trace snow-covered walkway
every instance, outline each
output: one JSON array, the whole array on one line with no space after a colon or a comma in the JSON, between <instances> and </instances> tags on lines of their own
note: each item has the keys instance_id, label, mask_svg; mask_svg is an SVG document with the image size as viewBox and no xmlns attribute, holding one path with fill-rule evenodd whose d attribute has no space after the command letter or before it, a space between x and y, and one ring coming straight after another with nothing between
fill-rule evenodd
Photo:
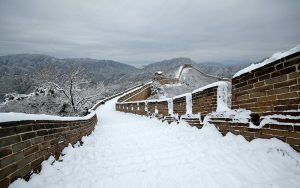
<instances>
[{"instance_id":1,"label":"snow-covered walkway","mask_svg":"<svg viewBox=\"0 0 300 188\"><path fill-rule=\"evenodd\" d=\"M43 163L43 168L40 174L34 174L29 182L20 179L14 182L10 187L35 188L44 188L48 187L55 188L115 188L124 187L128 188L177 187L190 188L194 187L215 188L220 187L225 188L244 187L295 187L300 188L300 155L286 144L275 139L267 140L258 139L249 143L243 137L230 134L224 137L212 126L206 126L200 130L188 126L184 123L177 125L166 125L155 119L117 112L114 109L114 100L108 102L97 110L99 122L92 135L83 139L84 145L74 148L70 146L64 150L65 155L61 157L62 162L55 161L52 166L53 158Z\"/></svg>"}]
</instances>

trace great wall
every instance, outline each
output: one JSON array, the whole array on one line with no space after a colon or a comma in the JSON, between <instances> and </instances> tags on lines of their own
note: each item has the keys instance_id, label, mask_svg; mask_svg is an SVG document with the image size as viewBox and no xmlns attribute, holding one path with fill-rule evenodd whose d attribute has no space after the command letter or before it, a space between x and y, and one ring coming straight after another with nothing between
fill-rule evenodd
<instances>
[{"instance_id":1,"label":"great wall","mask_svg":"<svg viewBox=\"0 0 300 188\"><path fill-rule=\"evenodd\" d=\"M4 122L0 122L0 188L7 187L18 178L23 178L28 180L32 174L40 171L42 162L52 156L58 159L62 152L62 150L70 144L74 145L76 143L81 141L82 137L90 135L94 129L98 121L96 113L92 113L84 117L73 118L75 120L69 120L62 118L62 120L25 120ZM93 111L106 102L127 92L135 88L135 87L115 95L99 101L90 109Z\"/></svg>"},{"instance_id":2,"label":"great wall","mask_svg":"<svg viewBox=\"0 0 300 188\"><path fill-rule=\"evenodd\" d=\"M277 138L287 143L297 151L300 151L300 81L300 52L296 52L266 65L234 77L230 81L226 78L191 92L171 98L156 100L147 100L151 95L152 86L151 82L128 90L99 102L91 109L94 110L107 101L117 96L121 96L115 106L117 111L158 118L163 121L171 122L185 121L190 125L201 129L205 123L213 124L224 135L230 132L236 135L241 135L249 141L258 138ZM20 177L28 179L31 174L40 170L42 162L52 155L58 158L64 148L81 140L82 137L91 134L97 122L97 117L94 113L85 119L68 121L40 120L29 120L0 123L0 187L7 187L15 180ZM176 79L169 80L159 76L155 79L162 84L171 83L176 83ZM239 119L239 113L248 114Z\"/></svg>"},{"instance_id":3,"label":"great wall","mask_svg":"<svg viewBox=\"0 0 300 188\"><path fill-rule=\"evenodd\" d=\"M231 82L220 81L183 95L171 98L158 100L147 100L151 94L151 83L147 84L140 88L131 92L119 99L116 105L116 110L123 112L156 117L169 122L178 121L182 120L188 122L191 126L195 126L201 129L205 116L210 123L215 125L224 136L229 132L238 135L242 135L249 141L258 138L277 138L291 145L295 150L300 151L300 86L300 51L256 69L233 78ZM217 108L222 108L223 104L227 102L230 95L226 88L232 86L231 97L232 105L231 112L223 112ZM241 120L237 119L235 113L239 113L239 109L243 109L250 112L248 118ZM159 79L163 80L162 84L175 82L173 80L169 81L159 76ZM225 95L220 93L225 91Z\"/></svg>"}]
</instances>

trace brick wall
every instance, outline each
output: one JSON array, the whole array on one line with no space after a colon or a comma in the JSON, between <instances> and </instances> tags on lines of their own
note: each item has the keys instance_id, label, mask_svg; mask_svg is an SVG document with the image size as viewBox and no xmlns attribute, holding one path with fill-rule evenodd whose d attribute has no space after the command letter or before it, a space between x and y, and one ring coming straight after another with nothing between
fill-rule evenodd
<instances>
[{"instance_id":1,"label":"brick wall","mask_svg":"<svg viewBox=\"0 0 300 188\"><path fill-rule=\"evenodd\" d=\"M300 126L293 125L293 123L300 124L299 116L300 112L281 112L284 110L299 109L299 93L300 89L299 84L299 71L300 65L298 53L272 63L266 66L245 74L233 79L232 86L233 108L245 108L254 112L251 116L260 113L266 115L279 114L289 116L294 116L294 119L285 118L278 120L279 124L269 124L265 125L261 128L250 128L248 123L237 122L226 118L224 119L211 120L210 122L215 125L223 135L229 132L238 135L242 135L249 141L256 138L270 138L275 137L291 145L295 150L300 151ZM209 113L217 110L217 100L218 92L222 91L219 84L216 83L192 92L192 110L193 114L201 113L201 118ZM155 106L159 114L168 115L168 101L148 101L147 105L148 111L152 115L155 111ZM173 112L183 116L186 112L186 96L173 97ZM197 124L200 129L202 126L199 119L195 120L186 116L186 121L192 126ZM264 116L257 116L257 122L263 120ZM129 106L132 104L119 104ZM130 113L140 113L132 111ZM252 117L252 122L254 122Z\"/></svg>"},{"instance_id":2,"label":"brick wall","mask_svg":"<svg viewBox=\"0 0 300 188\"><path fill-rule=\"evenodd\" d=\"M118 99L118 102L135 101L140 100L144 100L148 98L151 94L151 89L150 84L147 84L143 86L138 89L130 89L133 90L132 92L129 92L131 90L127 91L130 93L127 93L127 94L123 96Z\"/></svg>"},{"instance_id":3,"label":"brick wall","mask_svg":"<svg viewBox=\"0 0 300 188\"><path fill-rule=\"evenodd\" d=\"M149 87L144 88L141 90L137 92L134 92L135 94L128 98L127 99L126 101L138 101L145 100L151 96L151 87L147 86Z\"/></svg>"},{"instance_id":4,"label":"brick wall","mask_svg":"<svg viewBox=\"0 0 300 188\"><path fill-rule=\"evenodd\" d=\"M215 86L196 92L192 93L192 110L193 114L197 114L200 113L204 115L205 115L213 111L216 111L217 105L217 92L218 86L213 85ZM154 115L156 109L158 110L158 114L160 114L164 116L169 115L168 104L167 100L163 101L163 100L154 101L149 100L145 104L144 100L138 102L143 104L143 112L139 112L135 110L131 110L132 104L136 103L139 101L127 102L118 102L116 105L116 109L119 111L134 113L138 114L140 113L143 115L147 114L147 112ZM182 115L186 114L187 110L186 97L185 95L181 96L178 96L173 98L173 113L180 115ZM143 94L142 90L139 90L141 91L133 97L139 98L139 95L143 95ZM145 110L145 106L147 103L147 111L146 113ZM133 96L131 91L131 93L129 93L130 98L131 97ZM141 96L142 100L143 96ZM124 96L127 97L128 99L128 96Z\"/></svg>"},{"instance_id":5,"label":"brick wall","mask_svg":"<svg viewBox=\"0 0 300 188\"><path fill-rule=\"evenodd\" d=\"M186 114L186 96L185 96L178 98L174 98L173 101L173 110L175 114L183 115Z\"/></svg>"},{"instance_id":6,"label":"brick wall","mask_svg":"<svg viewBox=\"0 0 300 188\"><path fill-rule=\"evenodd\" d=\"M148 102L147 105L148 113L154 114L155 112L155 110L156 102Z\"/></svg>"},{"instance_id":7,"label":"brick wall","mask_svg":"<svg viewBox=\"0 0 300 188\"><path fill-rule=\"evenodd\" d=\"M141 115L146 115L147 113L145 110L145 102L138 102L140 103L136 103L138 104L138 108L136 112L136 114Z\"/></svg>"},{"instance_id":8,"label":"brick wall","mask_svg":"<svg viewBox=\"0 0 300 188\"><path fill-rule=\"evenodd\" d=\"M28 178L31 171L40 170L42 161L47 160L50 155L59 156L61 152L69 143L74 144L78 141L80 141L83 136L88 135L93 131L97 121L97 117L95 114L91 119L74 121L46 121L42 120L38 121L21 121L0 123L0 187L7 187L11 182L20 177Z\"/></svg>"},{"instance_id":9,"label":"brick wall","mask_svg":"<svg viewBox=\"0 0 300 188\"><path fill-rule=\"evenodd\" d=\"M268 124L263 127L264 128L259 129L249 128L249 123L237 123L227 119L226 121L212 120L210 122L215 125L222 134L225 135L229 132L230 132L236 135L241 135L249 141L250 141L256 138L266 138L264 139L272 138L276 138L281 140L287 143L293 147L296 151L300 152L300 126L282 125Z\"/></svg>"},{"instance_id":10,"label":"brick wall","mask_svg":"<svg viewBox=\"0 0 300 188\"><path fill-rule=\"evenodd\" d=\"M206 115L211 112L216 111L217 105L217 86L210 88L198 92L192 93L192 110L193 114L201 113L201 115Z\"/></svg>"},{"instance_id":11,"label":"brick wall","mask_svg":"<svg viewBox=\"0 0 300 188\"><path fill-rule=\"evenodd\" d=\"M240 108L244 108L250 110L254 113L261 115L265 112L277 112L289 110L296 110L300 108L300 61L300 52L296 53L254 70L248 73L243 74L237 77L233 78L232 83L232 108L235 109Z\"/></svg>"},{"instance_id":12,"label":"brick wall","mask_svg":"<svg viewBox=\"0 0 300 188\"><path fill-rule=\"evenodd\" d=\"M166 101L160 101L156 103L157 109L159 114L163 114L161 115L165 116L169 114L168 111L168 102Z\"/></svg>"}]
</instances>

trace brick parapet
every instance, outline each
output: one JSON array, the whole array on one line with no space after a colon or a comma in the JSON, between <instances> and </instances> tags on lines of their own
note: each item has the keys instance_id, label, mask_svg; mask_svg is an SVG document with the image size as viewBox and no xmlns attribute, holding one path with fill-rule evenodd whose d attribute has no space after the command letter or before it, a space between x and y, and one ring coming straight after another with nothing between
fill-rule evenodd
<instances>
[{"instance_id":1,"label":"brick parapet","mask_svg":"<svg viewBox=\"0 0 300 188\"><path fill-rule=\"evenodd\" d=\"M261 115L265 112L272 112L277 113L281 111L294 110L298 110L300 106L300 52L297 52L286 57L275 61L271 63L247 73L241 75L232 79L232 109L244 108Z\"/></svg>"},{"instance_id":2,"label":"brick parapet","mask_svg":"<svg viewBox=\"0 0 300 188\"><path fill-rule=\"evenodd\" d=\"M133 91L127 91L127 93L123 96L118 99L118 102L123 102L138 101L147 99L151 94L151 85L149 84L145 84L147 85L139 86L140 88L136 89L138 88L130 89Z\"/></svg>"},{"instance_id":3,"label":"brick parapet","mask_svg":"<svg viewBox=\"0 0 300 188\"><path fill-rule=\"evenodd\" d=\"M62 150L70 144L74 144L79 141L84 136L91 134L97 122L97 118L96 114L91 118L86 120L66 121L43 120L33 121L30 120L26 121L20 121L0 123L0 177L0 187L8 187L10 183L20 177L23 178L28 178L32 171L39 171L41 167L41 163L49 158L49 156L53 155L57 157L61 154Z\"/></svg>"},{"instance_id":4,"label":"brick parapet","mask_svg":"<svg viewBox=\"0 0 300 188\"><path fill-rule=\"evenodd\" d=\"M249 123L242 123L230 121L226 121L210 120L210 123L214 124L220 132L224 135L225 135L229 132L236 135L241 135L249 141L250 141L257 138L262 138L266 139L271 138L276 138L283 141L287 143L297 151L300 152L300 126L283 125L277 124L268 124L264 126L262 127L264 128L251 128L249 127Z\"/></svg>"},{"instance_id":5,"label":"brick parapet","mask_svg":"<svg viewBox=\"0 0 300 188\"><path fill-rule=\"evenodd\" d=\"M218 86L214 86L216 87L209 88L199 92L192 93L192 108L193 114L195 114L199 113L202 115L207 115L208 113L216 111L217 107L217 92Z\"/></svg>"},{"instance_id":6,"label":"brick parapet","mask_svg":"<svg viewBox=\"0 0 300 188\"><path fill-rule=\"evenodd\" d=\"M184 96L177 98L173 99L173 112L176 114L181 115L179 116L186 114L186 96Z\"/></svg>"}]
</instances>

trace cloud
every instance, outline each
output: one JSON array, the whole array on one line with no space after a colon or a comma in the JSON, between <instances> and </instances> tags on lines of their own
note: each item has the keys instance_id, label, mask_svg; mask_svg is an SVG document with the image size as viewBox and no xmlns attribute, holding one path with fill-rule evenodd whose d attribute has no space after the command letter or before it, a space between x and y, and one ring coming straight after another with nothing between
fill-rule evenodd
<instances>
[{"instance_id":1,"label":"cloud","mask_svg":"<svg viewBox=\"0 0 300 188\"><path fill-rule=\"evenodd\" d=\"M180 56L185 56L200 61L246 60L244 59L258 60L271 54L276 51L286 50L300 43L300 21L300 1L296 0L283 1L277 0L254 0L250 1L230 0L212 0L208 1L196 0L153 0L149 1L137 0L42 0L38 1L32 0L21 1L15 0L1 0L0 5L0 54L25 53L40 53L63 57L87 57L103 59L112 59L127 63L148 62Z\"/></svg>"}]
</instances>

